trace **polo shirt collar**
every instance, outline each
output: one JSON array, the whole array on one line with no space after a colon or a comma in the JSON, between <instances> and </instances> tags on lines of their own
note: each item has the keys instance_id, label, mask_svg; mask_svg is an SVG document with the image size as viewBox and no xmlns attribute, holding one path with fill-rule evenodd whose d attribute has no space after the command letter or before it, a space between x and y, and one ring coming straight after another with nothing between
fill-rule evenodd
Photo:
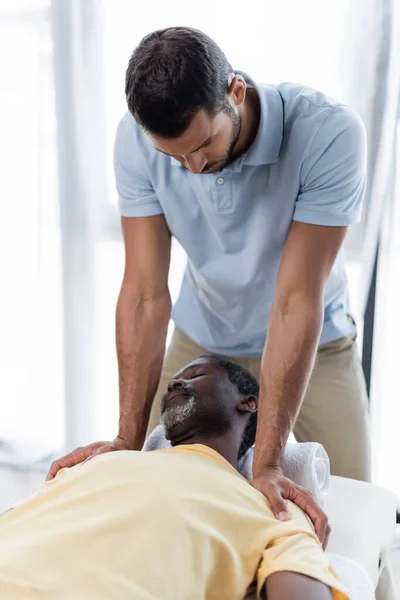
<instances>
[{"instance_id":1,"label":"polo shirt collar","mask_svg":"<svg viewBox=\"0 0 400 600\"><path fill-rule=\"evenodd\" d=\"M268 85L258 85L248 76L244 73L240 73L245 79L248 84L256 89L260 102L260 121L258 131L255 140L245 155L244 161L244 165L256 166L274 163L278 160L282 144L284 127L284 118L283 101L279 92L274 86Z\"/></svg>"},{"instance_id":2,"label":"polo shirt collar","mask_svg":"<svg viewBox=\"0 0 400 600\"><path fill-rule=\"evenodd\" d=\"M246 74L240 71L237 71L245 80L247 84L256 89L260 100L260 121L258 131L255 139L248 151L227 168L233 170L241 170L242 165L256 166L274 163L278 160L283 138L284 113L283 106L283 101L279 92L275 87L268 85L259 86ZM182 166L179 161L171 157L170 160L172 166Z\"/></svg>"}]
</instances>

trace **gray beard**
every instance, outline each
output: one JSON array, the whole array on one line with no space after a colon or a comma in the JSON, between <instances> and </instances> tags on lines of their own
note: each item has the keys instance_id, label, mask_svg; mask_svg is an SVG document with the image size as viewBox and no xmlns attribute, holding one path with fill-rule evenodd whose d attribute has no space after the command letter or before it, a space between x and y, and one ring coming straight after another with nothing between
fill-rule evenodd
<instances>
[{"instance_id":1,"label":"gray beard","mask_svg":"<svg viewBox=\"0 0 400 600\"><path fill-rule=\"evenodd\" d=\"M183 423L187 419L193 416L196 412L196 406L195 397L193 394L188 397L187 401L183 404L176 405L169 407L167 407L161 416L161 423L166 431L177 425Z\"/></svg>"}]
</instances>

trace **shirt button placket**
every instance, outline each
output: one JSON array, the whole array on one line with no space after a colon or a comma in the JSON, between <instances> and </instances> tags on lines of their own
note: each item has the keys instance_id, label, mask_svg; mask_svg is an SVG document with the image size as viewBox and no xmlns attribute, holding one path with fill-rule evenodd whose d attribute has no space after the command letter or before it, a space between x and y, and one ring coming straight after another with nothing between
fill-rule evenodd
<instances>
[{"instance_id":1,"label":"shirt button placket","mask_svg":"<svg viewBox=\"0 0 400 600\"><path fill-rule=\"evenodd\" d=\"M214 189L214 202L215 210L218 212L230 211L232 204L232 189L231 182L229 179L230 174L223 176L219 175L215 180Z\"/></svg>"}]
</instances>

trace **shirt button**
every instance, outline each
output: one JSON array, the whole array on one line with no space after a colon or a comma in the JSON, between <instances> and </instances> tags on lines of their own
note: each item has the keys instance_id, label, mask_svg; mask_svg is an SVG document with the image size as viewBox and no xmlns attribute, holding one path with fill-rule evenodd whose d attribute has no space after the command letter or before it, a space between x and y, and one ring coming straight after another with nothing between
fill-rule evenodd
<instances>
[{"instance_id":1,"label":"shirt button","mask_svg":"<svg viewBox=\"0 0 400 600\"><path fill-rule=\"evenodd\" d=\"M224 183L224 179L223 177L219 177L217 180L217 184L219 185L223 185Z\"/></svg>"}]
</instances>

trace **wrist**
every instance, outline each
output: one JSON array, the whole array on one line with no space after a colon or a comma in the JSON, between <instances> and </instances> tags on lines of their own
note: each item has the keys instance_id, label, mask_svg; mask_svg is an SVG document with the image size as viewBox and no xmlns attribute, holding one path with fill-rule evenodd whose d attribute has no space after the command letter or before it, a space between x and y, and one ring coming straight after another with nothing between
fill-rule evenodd
<instances>
[{"instance_id":1,"label":"wrist","mask_svg":"<svg viewBox=\"0 0 400 600\"><path fill-rule=\"evenodd\" d=\"M115 439L122 443L127 449L132 450L134 449L134 440L131 439L120 433L119 432Z\"/></svg>"},{"instance_id":2,"label":"wrist","mask_svg":"<svg viewBox=\"0 0 400 600\"><path fill-rule=\"evenodd\" d=\"M258 465L253 463L253 478L256 478L264 475L267 473L271 473L273 472L278 473L282 473L282 468L280 464L264 464Z\"/></svg>"},{"instance_id":3,"label":"wrist","mask_svg":"<svg viewBox=\"0 0 400 600\"><path fill-rule=\"evenodd\" d=\"M134 449L137 444L139 436L138 425L139 425L137 416L134 414L126 413L121 411L121 412L118 424L118 430L117 437L122 440L128 445L130 449Z\"/></svg>"},{"instance_id":4,"label":"wrist","mask_svg":"<svg viewBox=\"0 0 400 600\"><path fill-rule=\"evenodd\" d=\"M276 451L273 453L269 453L262 450L264 449L257 448L257 443L256 441L253 463L253 473L260 472L270 469L281 469L282 460L282 453L277 453Z\"/></svg>"},{"instance_id":5,"label":"wrist","mask_svg":"<svg viewBox=\"0 0 400 600\"><path fill-rule=\"evenodd\" d=\"M136 431L132 430L132 428L127 428L120 425L117 436L117 438L127 446L127 449L134 450L141 449L142 446L140 444L141 441L138 436Z\"/></svg>"}]
</instances>

